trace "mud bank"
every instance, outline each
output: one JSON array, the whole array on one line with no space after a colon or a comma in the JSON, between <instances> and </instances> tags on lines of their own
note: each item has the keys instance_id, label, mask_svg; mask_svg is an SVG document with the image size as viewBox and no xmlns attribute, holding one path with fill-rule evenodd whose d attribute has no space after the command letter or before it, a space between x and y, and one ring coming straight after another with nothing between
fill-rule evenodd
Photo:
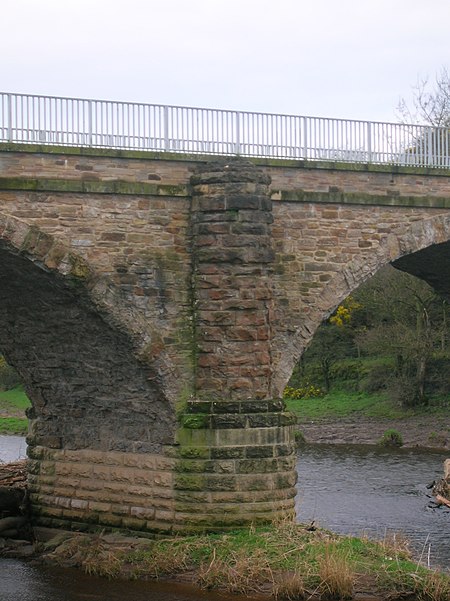
<instances>
[{"instance_id":1,"label":"mud bank","mask_svg":"<svg viewBox=\"0 0 450 601\"><path fill-rule=\"evenodd\" d=\"M395 429L402 435L404 447L419 447L435 449L450 449L450 415L446 417L425 416L386 420L356 416L344 419L334 419L330 418L313 421L299 421L298 428L302 432L307 443L338 444L377 444L386 430Z\"/></svg>"}]
</instances>

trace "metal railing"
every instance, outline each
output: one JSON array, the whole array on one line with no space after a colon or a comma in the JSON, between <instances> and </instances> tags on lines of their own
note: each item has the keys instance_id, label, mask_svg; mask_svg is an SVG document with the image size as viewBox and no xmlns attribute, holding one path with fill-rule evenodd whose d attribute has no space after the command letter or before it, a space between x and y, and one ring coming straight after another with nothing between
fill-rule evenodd
<instances>
[{"instance_id":1,"label":"metal railing","mask_svg":"<svg viewBox=\"0 0 450 601\"><path fill-rule=\"evenodd\" d=\"M165 152L230 155L257 157L421 166L439 168L450 168L450 129L427 126L261 113L137 103L4 93L0 93L0 141L29 144L106 148Z\"/></svg>"}]
</instances>

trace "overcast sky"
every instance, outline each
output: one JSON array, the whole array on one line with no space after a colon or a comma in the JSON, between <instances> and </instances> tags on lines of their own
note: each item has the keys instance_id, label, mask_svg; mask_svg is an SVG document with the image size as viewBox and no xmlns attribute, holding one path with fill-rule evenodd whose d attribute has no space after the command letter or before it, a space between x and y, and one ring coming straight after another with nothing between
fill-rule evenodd
<instances>
[{"instance_id":1,"label":"overcast sky","mask_svg":"<svg viewBox=\"0 0 450 601\"><path fill-rule=\"evenodd\" d=\"M433 76L444 66L450 66L450 0L58 0L1 0L0 68L1 91L196 106L306 115L394 121L400 96L409 99L418 77Z\"/></svg>"}]
</instances>

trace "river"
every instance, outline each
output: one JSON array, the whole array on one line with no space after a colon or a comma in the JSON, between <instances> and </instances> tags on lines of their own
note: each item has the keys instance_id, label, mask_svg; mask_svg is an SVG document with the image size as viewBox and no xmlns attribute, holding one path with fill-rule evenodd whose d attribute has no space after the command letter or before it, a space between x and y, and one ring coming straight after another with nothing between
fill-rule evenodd
<instances>
[{"instance_id":1,"label":"river","mask_svg":"<svg viewBox=\"0 0 450 601\"><path fill-rule=\"evenodd\" d=\"M442 478L444 459L449 456L449 452L436 452L413 449L383 449L373 446L339 445L310 445L300 451L297 466L299 477L296 505L298 519L302 522L316 521L318 525L339 533L360 535L366 533L369 537L383 539L386 535L398 532L405 535L416 555L427 563L428 559L431 567L441 567L446 569L450 568L450 509L433 507L431 491L427 487L432 481Z\"/></svg>"},{"instance_id":2,"label":"river","mask_svg":"<svg viewBox=\"0 0 450 601\"><path fill-rule=\"evenodd\" d=\"M299 522L312 522L343 534L367 534L372 537L384 538L387 532L400 532L410 540L417 555L429 560L432 567L448 568L450 564L450 549L448 542L450 531L450 510L430 508L430 492L426 486L433 480L442 477L443 462L449 453L402 449L384 450L372 447L324 445L301 448L298 459L299 491L296 501ZM189 588L155 583L106 581L87 576L76 570L42 568L10 559L0 559L0 601L111 601L185 601L202 600L209 601L233 599L227 596L193 591ZM7 462L24 455L25 447L22 437L0 437L0 459Z\"/></svg>"}]
</instances>

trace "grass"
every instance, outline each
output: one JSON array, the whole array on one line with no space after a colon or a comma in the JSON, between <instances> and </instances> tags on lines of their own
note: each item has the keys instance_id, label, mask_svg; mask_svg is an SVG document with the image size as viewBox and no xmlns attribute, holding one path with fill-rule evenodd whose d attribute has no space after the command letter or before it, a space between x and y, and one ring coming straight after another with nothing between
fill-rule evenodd
<instances>
[{"instance_id":1,"label":"grass","mask_svg":"<svg viewBox=\"0 0 450 601\"><path fill-rule=\"evenodd\" d=\"M209 534L153 540L123 538L118 535L77 535L49 546L47 561L62 565L68 560L92 574L113 578L143 579L154 578L189 581L202 588L219 590L244 595L265 593L279 599L338 599L353 599L358 592L369 590L386 597L389 593L412 595L419 601L448 601L450 593L450 577L431 572L413 562L404 546L387 540L381 543L359 538L340 536L318 529L310 532L303 526L287 520L270 526L237 530L224 534Z\"/></svg>"},{"instance_id":2,"label":"grass","mask_svg":"<svg viewBox=\"0 0 450 601\"><path fill-rule=\"evenodd\" d=\"M28 421L25 415L25 411L31 404L22 386L19 386L6 391L0 391L0 434L7 434L26 435L28 427Z\"/></svg>"},{"instance_id":3,"label":"grass","mask_svg":"<svg viewBox=\"0 0 450 601\"><path fill-rule=\"evenodd\" d=\"M18 386L12 389L4 391L0 391L0 407L6 409L10 408L11 409L21 410L25 411L31 404L22 386Z\"/></svg>"},{"instance_id":4,"label":"grass","mask_svg":"<svg viewBox=\"0 0 450 601\"><path fill-rule=\"evenodd\" d=\"M28 430L28 422L27 418L11 418L8 417L4 418L0 418L0 435L26 435Z\"/></svg>"},{"instance_id":5,"label":"grass","mask_svg":"<svg viewBox=\"0 0 450 601\"><path fill-rule=\"evenodd\" d=\"M387 429L383 434L381 438L378 443L380 446L387 447L399 447L403 446L403 438L401 434L397 430L393 429Z\"/></svg>"},{"instance_id":6,"label":"grass","mask_svg":"<svg viewBox=\"0 0 450 601\"><path fill-rule=\"evenodd\" d=\"M344 418L356 416L385 419L396 419L433 414L447 416L449 410L446 404L441 405L403 409L391 401L386 393L369 394L365 392L344 390L336 388L324 396L318 398L286 399L287 408L303 420L313 420L329 418Z\"/></svg>"}]
</instances>

